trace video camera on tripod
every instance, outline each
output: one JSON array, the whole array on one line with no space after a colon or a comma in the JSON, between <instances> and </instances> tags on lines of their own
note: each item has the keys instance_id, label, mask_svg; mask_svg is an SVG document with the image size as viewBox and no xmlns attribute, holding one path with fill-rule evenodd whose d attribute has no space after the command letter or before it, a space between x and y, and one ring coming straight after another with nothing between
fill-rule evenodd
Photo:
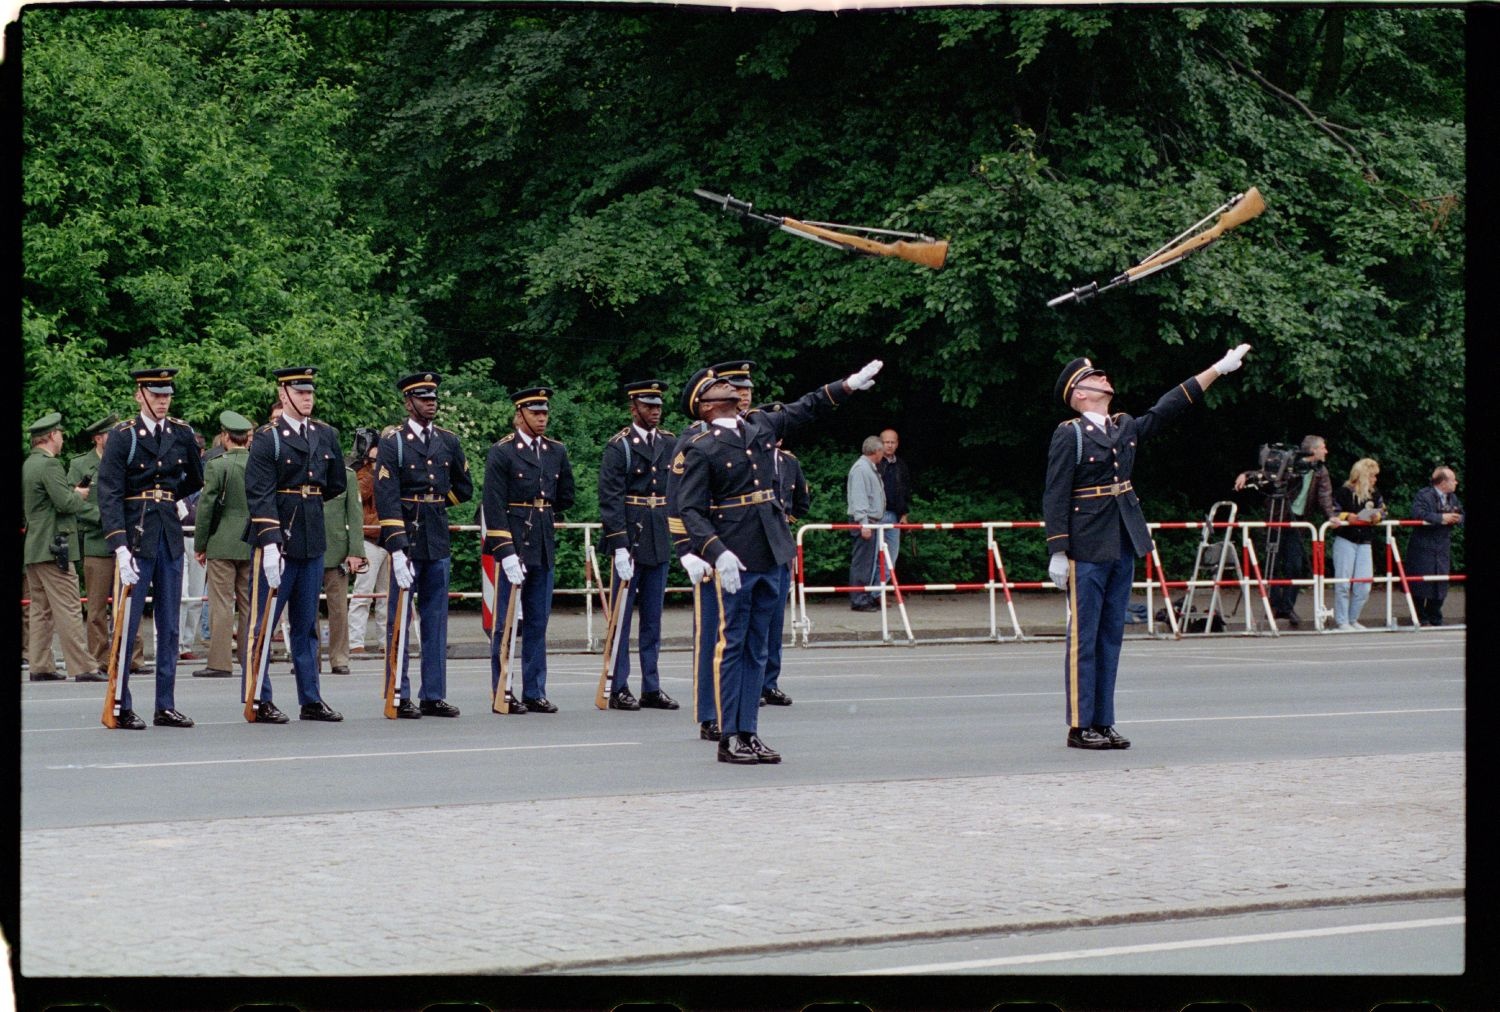
<instances>
[{"instance_id":1,"label":"video camera on tripod","mask_svg":"<svg viewBox=\"0 0 1500 1012\"><path fill-rule=\"evenodd\" d=\"M1311 456L1302 452L1299 446L1281 443L1267 443L1260 446L1258 469L1245 474L1245 486L1259 490L1269 496L1284 495L1293 478L1300 477L1314 468Z\"/></svg>"}]
</instances>

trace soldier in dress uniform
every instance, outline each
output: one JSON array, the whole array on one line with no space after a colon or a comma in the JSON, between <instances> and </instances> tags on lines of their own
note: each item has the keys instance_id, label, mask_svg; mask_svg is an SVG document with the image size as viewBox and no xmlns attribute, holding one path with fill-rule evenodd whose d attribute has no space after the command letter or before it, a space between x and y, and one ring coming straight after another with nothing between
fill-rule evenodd
<instances>
[{"instance_id":1,"label":"soldier in dress uniform","mask_svg":"<svg viewBox=\"0 0 1500 1012\"><path fill-rule=\"evenodd\" d=\"M105 679L111 640L111 599L116 561L107 543L99 518L98 496L88 499L87 508L76 517L82 558L85 625L88 651L100 679ZM81 434L92 442L90 449L70 459L67 472L68 483L73 486L90 485L97 479L99 465L110 430L120 422L118 414L112 412L84 429ZM129 665L133 673L144 669L143 642L138 637Z\"/></svg>"},{"instance_id":2,"label":"soldier in dress uniform","mask_svg":"<svg viewBox=\"0 0 1500 1012\"><path fill-rule=\"evenodd\" d=\"M30 620L28 630L29 681L63 680L65 676L55 669L52 644L54 628L61 642L65 663L77 682L104 680L87 649L80 606L78 579L73 563L77 557L77 519L89 505L91 488L77 483L70 484L59 456L64 444L61 414L52 411L29 426L30 452L22 467L22 501L25 530L23 559L27 575Z\"/></svg>"},{"instance_id":3,"label":"soldier in dress uniform","mask_svg":"<svg viewBox=\"0 0 1500 1012\"><path fill-rule=\"evenodd\" d=\"M793 701L779 686L787 599L793 583L792 562L788 562L781 570L779 593L780 606L772 617L767 639L767 657L761 695L761 705L791 706ZM782 448L782 441L778 439L773 456L773 472L781 511L789 527L806 516L810 507L810 490L797 457ZM781 410L780 403L762 407L758 410Z\"/></svg>"},{"instance_id":4,"label":"soldier in dress uniform","mask_svg":"<svg viewBox=\"0 0 1500 1012\"><path fill-rule=\"evenodd\" d=\"M1218 377L1238 368L1250 345L1242 344L1211 366L1168 391L1142 416L1108 412L1114 390L1105 371L1086 358L1076 358L1061 371L1053 395L1080 416L1059 425L1051 438L1043 503L1051 579L1067 593L1069 610L1065 652L1066 746L1085 749L1125 749L1131 743L1114 728L1114 686L1136 559L1150 553L1152 541L1131 479L1138 443L1155 435L1165 423L1203 400L1203 393Z\"/></svg>"},{"instance_id":5,"label":"soldier in dress uniform","mask_svg":"<svg viewBox=\"0 0 1500 1012\"><path fill-rule=\"evenodd\" d=\"M245 487L251 515L243 536L252 549L252 566L256 575L251 601L253 621L250 645L271 634L284 611L287 616L287 645L296 681L300 720L337 722L344 718L321 698L318 668L319 640L317 622L325 546L324 502L345 492L346 473L336 429L311 417L316 392L316 367L302 366L275 369L281 416L257 430L252 438L245 474ZM289 718L274 705L270 673L261 678L254 722L285 724ZM243 670L246 685L259 659L247 648ZM271 588L277 589L273 607L268 607Z\"/></svg>"},{"instance_id":6,"label":"soldier in dress uniform","mask_svg":"<svg viewBox=\"0 0 1500 1012\"><path fill-rule=\"evenodd\" d=\"M192 671L194 677L230 678L237 660L243 666L243 654L249 642L252 553L243 536L250 515L244 482L254 422L237 412L228 409L219 415L223 444L222 453L205 461L205 486L199 502L193 545L205 566L210 620L210 649L206 667Z\"/></svg>"},{"instance_id":7,"label":"soldier in dress uniform","mask_svg":"<svg viewBox=\"0 0 1500 1012\"><path fill-rule=\"evenodd\" d=\"M177 369L160 368L133 371L140 414L110 431L98 469L100 519L107 543L115 554L120 582L132 589L123 649L127 656L134 650L147 595L152 596L155 626L155 706L154 725L191 728L194 722L174 708L175 677L178 658L184 543L180 501L203 487L203 471L195 434L187 422L168 416ZM121 711L115 723L122 729L141 729L145 724L133 711L127 671L120 692Z\"/></svg>"},{"instance_id":8,"label":"soldier in dress uniform","mask_svg":"<svg viewBox=\"0 0 1500 1012\"><path fill-rule=\"evenodd\" d=\"M620 650L615 663L608 708L635 711L642 708L677 709L679 704L661 689L658 665L662 611L672 551L666 524L666 495L668 468L675 446L675 434L660 428L665 383L657 378L626 383L622 389L629 400L632 422L609 440L603 453L599 477L599 504L604 536L603 549L614 560L610 600L618 612ZM628 688L630 664L629 640L632 611L640 613L639 644L642 694L638 702ZM625 581L630 581L622 603L619 596Z\"/></svg>"},{"instance_id":9,"label":"soldier in dress uniform","mask_svg":"<svg viewBox=\"0 0 1500 1012\"><path fill-rule=\"evenodd\" d=\"M719 663L717 647L721 612L717 593L712 580L712 566L694 553L672 496L675 486L669 480L668 501L668 524L675 551L687 574L694 591L693 692L700 740L718 742L720 738L714 676ZM709 366L709 371L735 389L740 412L748 410L753 382L750 375L755 366L754 362L741 359ZM684 397L683 408L692 420L679 438L679 443L693 435L709 431L707 422L693 415Z\"/></svg>"},{"instance_id":10,"label":"soldier in dress uniform","mask_svg":"<svg viewBox=\"0 0 1500 1012\"><path fill-rule=\"evenodd\" d=\"M698 371L682 392L684 412L709 423L705 430L683 436L673 460L670 497L677 514L671 528L687 535L679 547L712 564L721 613L716 648L719 659L714 675L719 730L718 761L738 764L777 763L782 758L756 735L767 638L773 612L783 604L777 597L778 569L789 562L795 550L776 493L772 458L776 440L845 400L853 390L869 389L881 365L877 359L847 379L830 383L777 411L753 412L742 419L735 387L710 368Z\"/></svg>"},{"instance_id":11,"label":"soldier in dress uniform","mask_svg":"<svg viewBox=\"0 0 1500 1012\"><path fill-rule=\"evenodd\" d=\"M484 551L495 557L510 587L521 587L522 699L511 704L509 713L556 713L558 708L546 698L546 633L553 595L555 552L555 516L573 506L575 495L574 478L566 448L560 441L546 437L552 388L537 385L512 393L515 430L490 446L487 456L483 498ZM491 638L492 690L498 685L501 635ZM503 623L504 605L497 609L496 623Z\"/></svg>"},{"instance_id":12,"label":"soldier in dress uniform","mask_svg":"<svg viewBox=\"0 0 1500 1012\"><path fill-rule=\"evenodd\" d=\"M432 423L438 408L439 375L430 371L409 375L396 382L409 418L380 438L373 485L380 526L380 545L391 554L392 580L414 594L421 635L421 681L418 704L411 702L407 657L402 656L397 717L412 719L428 716L458 717L460 710L445 701L448 609L451 562L448 509L473 497L470 470L456 434ZM402 625L395 612L400 594L392 594L387 604L387 657L396 649Z\"/></svg>"}]
</instances>

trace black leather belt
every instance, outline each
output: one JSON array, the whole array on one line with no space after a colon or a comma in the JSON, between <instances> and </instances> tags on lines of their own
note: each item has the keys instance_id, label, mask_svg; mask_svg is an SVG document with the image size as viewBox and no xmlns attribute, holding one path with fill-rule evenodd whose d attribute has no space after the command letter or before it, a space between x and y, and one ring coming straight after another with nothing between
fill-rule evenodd
<instances>
[{"instance_id":1,"label":"black leather belt","mask_svg":"<svg viewBox=\"0 0 1500 1012\"><path fill-rule=\"evenodd\" d=\"M754 492L728 498L713 502L711 508L718 509L734 508L772 501L776 498L774 490L765 489Z\"/></svg>"},{"instance_id":2,"label":"black leather belt","mask_svg":"<svg viewBox=\"0 0 1500 1012\"><path fill-rule=\"evenodd\" d=\"M1128 480L1111 484L1075 488L1072 493L1072 498L1089 498L1117 496L1132 490L1132 483Z\"/></svg>"}]
</instances>

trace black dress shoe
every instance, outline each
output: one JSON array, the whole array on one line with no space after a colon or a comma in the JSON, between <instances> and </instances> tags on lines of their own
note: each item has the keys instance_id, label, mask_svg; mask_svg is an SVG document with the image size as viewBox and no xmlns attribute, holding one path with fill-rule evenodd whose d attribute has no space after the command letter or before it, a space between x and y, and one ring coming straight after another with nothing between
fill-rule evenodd
<instances>
[{"instance_id":1,"label":"black dress shoe","mask_svg":"<svg viewBox=\"0 0 1500 1012\"><path fill-rule=\"evenodd\" d=\"M422 714L416 705L409 698L400 700L396 709L396 715L398 719L420 719Z\"/></svg>"},{"instance_id":2,"label":"black dress shoe","mask_svg":"<svg viewBox=\"0 0 1500 1012\"><path fill-rule=\"evenodd\" d=\"M544 697L530 699L523 699L522 701L527 712L545 713L549 714L558 712L558 708Z\"/></svg>"},{"instance_id":3,"label":"black dress shoe","mask_svg":"<svg viewBox=\"0 0 1500 1012\"><path fill-rule=\"evenodd\" d=\"M255 723L285 724L289 722L289 717L270 701L262 701L257 704Z\"/></svg>"},{"instance_id":4,"label":"black dress shoe","mask_svg":"<svg viewBox=\"0 0 1500 1012\"><path fill-rule=\"evenodd\" d=\"M779 689L775 688L771 688L763 691L761 698L763 704L779 706L790 706L793 702L791 698Z\"/></svg>"},{"instance_id":5,"label":"black dress shoe","mask_svg":"<svg viewBox=\"0 0 1500 1012\"><path fill-rule=\"evenodd\" d=\"M766 764L776 764L781 762L781 755L766 745L756 735L740 733L741 740L745 740L756 757L758 762Z\"/></svg>"},{"instance_id":6,"label":"black dress shoe","mask_svg":"<svg viewBox=\"0 0 1500 1012\"><path fill-rule=\"evenodd\" d=\"M879 610L879 603L872 602L865 604L855 604L850 606L852 611L863 612L874 612Z\"/></svg>"},{"instance_id":7,"label":"black dress shoe","mask_svg":"<svg viewBox=\"0 0 1500 1012\"><path fill-rule=\"evenodd\" d=\"M30 681L40 682L47 681L57 681L66 680L66 675L55 671L45 672L32 672L28 675Z\"/></svg>"},{"instance_id":8,"label":"black dress shoe","mask_svg":"<svg viewBox=\"0 0 1500 1012\"><path fill-rule=\"evenodd\" d=\"M750 745L747 735L732 734L721 736L717 752L717 761L735 764L758 764L760 760Z\"/></svg>"},{"instance_id":9,"label":"black dress shoe","mask_svg":"<svg viewBox=\"0 0 1500 1012\"><path fill-rule=\"evenodd\" d=\"M700 739L711 741L719 741L721 737L719 726L716 721L704 721L700 723Z\"/></svg>"},{"instance_id":10,"label":"black dress shoe","mask_svg":"<svg viewBox=\"0 0 1500 1012\"><path fill-rule=\"evenodd\" d=\"M154 712L153 725L186 728L194 726L194 721L175 709L162 709Z\"/></svg>"},{"instance_id":11,"label":"black dress shoe","mask_svg":"<svg viewBox=\"0 0 1500 1012\"><path fill-rule=\"evenodd\" d=\"M109 678L103 671L91 671L82 673L76 676L75 680L79 682L106 682Z\"/></svg>"},{"instance_id":12,"label":"black dress shoe","mask_svg":"<svg viewBox=\"0 0 1500 1012\"><path fill-rule=\"evenodd\" d=\"M204 667L191 672L192 677L215 678L227 678L234 677L234 673L230 670L220 669L209 667Z\"/></svg>"},{"instance_id":13,"label":"black dress shoe","mask_svg":"<svg viewBox=\"0 0 1500 1012\"><path fill-rule=\"evenodd\" d=\"M346 675L350 674L350 667L343 665L331 667L331 673L338 675Z\"/></svg>"},{"instance_id":14,"label":"black dress shoe","mask_svg":"<svg viewBox=\"0 0 1500 1012\"><path fill-rule=\"evenodd\" d=\"M632 711L639 710L641 705L626 688L612 694L609 699L608 705L609 709Z\"/></svg>"},{"instance_id":15,"label":"black dress shoe","mask_svg":"<svg viewBox=\"0 0 1500 1012\"><path fill-rule=\"evenodd\" d=\"M1103 750L1112 748L1108 739L1091 728L1070 728L1067 738L1067 747L1097 750Z\"/></svg>"},{"instance_id":16,"label":"black dress shoe","mask_svg":"<svg viewBox=\"0 0 1500 1012\"><path fill-rule=\"evenodd\" d=\"M116 726L121 729L137 730L144 729L146 725L143 719L129 709L123 709L116 719Z\"/></svg>"},{"instance_id":17,"label":"black dress shoe","mask_svg":"<svg viewBox=\"0 0 1500 1012\"><path fill-rule=\"evenodd\" d=\"M460 709L441 699L437 700L424 700L420 702L420 712L424 715L455 718L460 715Z\"/></svg>"},{"instance_id":18,"label":"black dress shoe","mask_svg":"<svg viewBox=\"0 0 1500 1012\"><path fill-rule=\"evenodd\" d=\"M505 698L508 706L507 714L512 715L525 715L528 711L528 707L507 691Z\"/></svg>"},{"instance_id":19,"label":"black dress shoe","mask_svg":"<svg viewBox=\"0 0 1500 1012\"><path fill-rule=\"evenodd\" d=\"M667 710L678 710L680 705L663 691L643 692L640 702L641 708L653 708Z\"/></svg>"},{"instance_id":20,"label":"black dress shoe","mask_svg":"<svg viewBox=\"0 0 1500 1012\"><path fill-rule=\"evenodd\" d=\"M1112 726L1102 726L1096 725L1091 729L1106 739L1110 747L1116 749L1129 749L1131 742L1123 736Z\"/></svg>"},{"instance_id":21,"label":"black dress shoe","mask_svg":"<svg viewBox=\"0 0 1500 1012\"><path fill-rule=\"evenodd\" d=\"M321 701L301 706L298 719L331 722L338 722L343 720L342 715L328 707L326 703Z\"/></svg>"}]
</instances>

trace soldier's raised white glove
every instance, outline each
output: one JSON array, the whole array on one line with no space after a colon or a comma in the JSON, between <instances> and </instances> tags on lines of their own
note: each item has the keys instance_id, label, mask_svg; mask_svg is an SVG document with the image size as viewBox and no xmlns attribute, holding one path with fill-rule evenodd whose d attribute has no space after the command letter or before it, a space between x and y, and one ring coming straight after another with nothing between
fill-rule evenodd
<instances>
[{"instance_id":1,"label":"soldier's raised white glove","mask_svg":"<svg viewBox=\"0 0 1500 1012\"><path fill-rule=\"evenodd\" d=\"M614 554L614 569L622 581L628 581L633 577L634 571L633 563L628 550L624 548L617 548Z\"/></svg>"},{"instance_id":2,"label":"soldier's raised white glove","mask_svg":"<svg viewBox=\"0 0 1500 1012\"><path fill-rule=\"evenodd\" d=\"M1219 375L1225 375L1239 368L1245 355L1252 347L1247 343L1243 343L1227 353L1227 354L1212 366Z\"/></svg>"},{"instance_id":3,"label":"soldier's raised white glove","mask_svg":"<svg viewBox=\"0 0 1500 1012\"><path fill-rule=\"evenodd\" d=\"M189 512L189 508L185 500L178 500L176 504L176 511L179 521L185 520Z\"/></svg>"},{"instance_id":4,"label":"soldier's raised white glove","mask_svg":"<svg viewBox=\"0 0 1500 1012\"><path fill-rule=\"evenodd\" d=\"M263 550L262 565L268 586L273 589L278 588L284 571L284 563L279 545L273 543L266 545Z\"/></svg>"},{"instance_id":5,"label":"soldier's raised white glove","mask_svg":"<svg viewBox=\"0 0 1500 1012\"><path fill-rule=\"evenodd\" d=\"M392 575L401 589L410 589L414 581L414 567L404 550L396 550L391 553L392 567Z\"/></svg>"},{"instance_id":6,"label":"soldier's raised white glove","mask_svg":"<svg viewBox=\"0 0 1500 1012\"><path fill-rule=\"evenodd\" d=\"M883 365L882 360L873 360L860 370L848 377L845 381L851 390L868 390L874 385L874 376L879 372Z\"/></svg>"},{"instance_id":7,"label":"soldier's raised white glove","mask_svg":"<svg viewBox=\"0 0 1500 1012\"><path fill-rule=\"evenodd\" d=\"M680 561L692 584L696 585L709 579L713 569L705 560L694 554L689 553L681 557Z\"/></svg>"},{"instance_id":8,"label":"soldier's raised white glove","mask_svg":"<svg viewBox=\"0 0 1500 1012\"><path fill-rule=\"evenodd\" d=\"M746 568L732 551L725 550L718 558L715 563L715 569L724 592L731 594L736 593L741 585L740 572Z\"/></svg>"},{"instance_id":9,"label":"soldier's raised white glove","mask_svg":"<svg viewBox=\"0 0 1500 1012\"><path fill-rule=\"evenodd\" d=\"M1062 552L1054 552L1050 558L1048 568L1049 576L1057 587L1063 590L1067 590L1069 569L1066 553Z\"/></svg>"},{"instance_id":10,"label":"soldier's raised white glove","mask_svg":"<svg viewBox=\"0 0 1500 1012\"><path fill-rule=\"evenodd\" d=\"M122 585L127 587L132 586L139 581L139 571L136 561L127 547L121 546L115 550L119 574Z\"/></svg>"},{"instance_id":11,"label":"soldier's raised white glove","mask_svg":"<svg viewBox=\"0 0 1500 1012\"><path fill-rule=\"evenodd\" d=\"M502 560L501 565L507 580L513 585L520 586L524 580L525 568L517 555L511 555Z\"/></svg>"}]
</instances>

